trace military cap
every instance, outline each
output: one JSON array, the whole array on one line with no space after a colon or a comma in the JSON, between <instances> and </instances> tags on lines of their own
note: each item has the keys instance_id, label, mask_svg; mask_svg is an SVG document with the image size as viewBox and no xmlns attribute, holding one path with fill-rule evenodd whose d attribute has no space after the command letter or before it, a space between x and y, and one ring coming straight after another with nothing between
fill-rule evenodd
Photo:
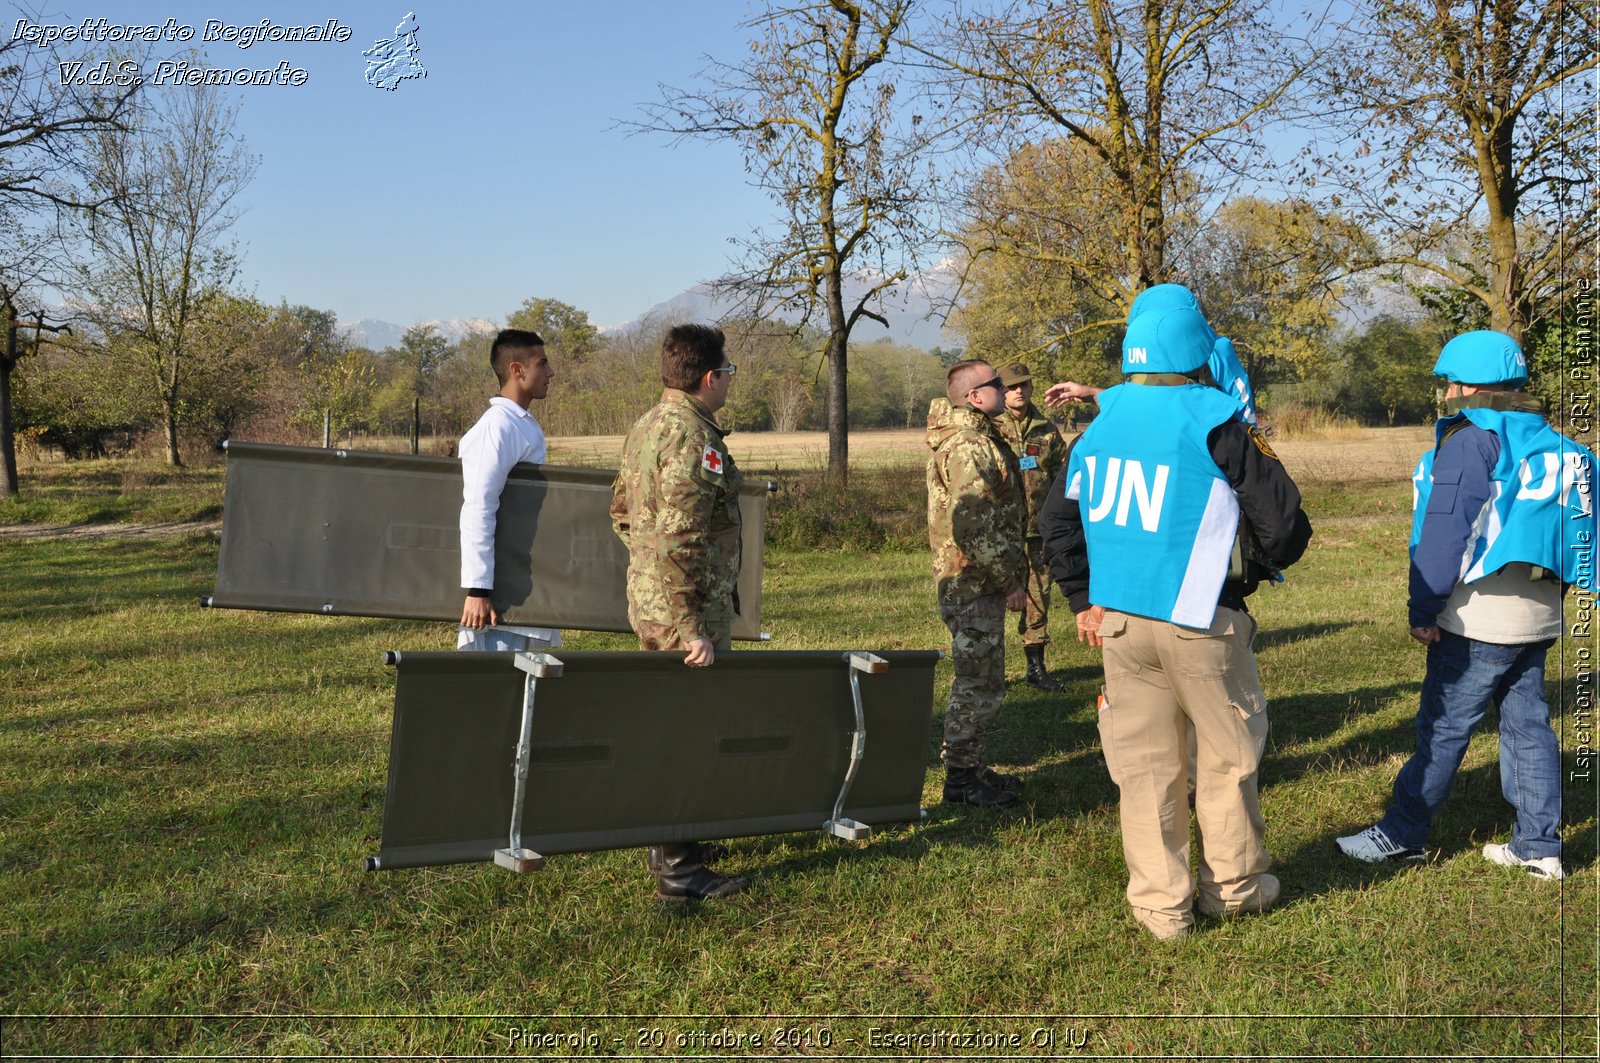
<instances>
[{"instance_id":1,"label":"military cap","mask_svg":"<svg viewBox=\"0 0 1600 1063\"><path fill-rule=\"evenodd\" d=\"M1026 366L1021 363L1010 363L999 370L999 375L1003 385L1009 388L1032 380L1032 375Z\"/></svg>"}]
</instances>

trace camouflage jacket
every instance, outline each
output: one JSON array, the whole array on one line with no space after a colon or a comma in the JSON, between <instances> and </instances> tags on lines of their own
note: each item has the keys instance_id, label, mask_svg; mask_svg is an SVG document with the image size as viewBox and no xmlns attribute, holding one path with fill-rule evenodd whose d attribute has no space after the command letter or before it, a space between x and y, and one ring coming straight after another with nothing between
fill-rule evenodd
<instances>
[{"instance_id":1,"label":"camouflage jacket","mask_svg":"<svg viewBox=\"0 0 1600 1063\"><path fill-rule=\"evenodd\" d=\"M1029 538L1038 538L1037 518L1051 486L1066 463L1067 444L1054 424L1046 418L1030 403L1024 416L1019 417L1007 410L994 420L997 431L1018 459L1026 505L1026 533Z\"/></svg>"},{"instance_id":2,"label":"camouflage jacket","mask_svg":"<svg viewBox=\"0 0 1600 1063\"><path fill-rule=\"evenodd\" d=\"M610 512L614 530L630 551L627 584L630 622L642 620L672 626L684 643L725 633L731 624L735 589L741 562L741 534L738 495L742 479L711 411L691 395L671 388L664 390L660 402L637 421L626 438L621 465L614 484Z\"/></svg>"},{"instance_id":3,"label":"camouflage jacket","mask_svg":"<svg viewBox=\"0 0 1600 1063\"><path fill-rule=\"evenodd\" d=\"M1023 534L1026 509L1020 488L1017 458L1001 440L991 419L967 406L953 409L946 399L935 399L929 408L927 442L933 453L927 465L929 540L933 555L933 568L941 603L960 605L986 595L1008 592L1024 584L1026 565Z\"/></svg>"}]
</instances>

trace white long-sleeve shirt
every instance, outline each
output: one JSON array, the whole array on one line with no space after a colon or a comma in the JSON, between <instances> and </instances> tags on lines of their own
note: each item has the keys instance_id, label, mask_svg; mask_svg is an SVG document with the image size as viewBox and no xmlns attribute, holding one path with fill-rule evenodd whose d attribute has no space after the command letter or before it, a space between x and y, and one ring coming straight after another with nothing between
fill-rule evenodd
<instances>
[{"instance_id":1,"label":"white long-sleeve shirt","mask_svg":"<svg viewBox=\"0 0 1600 1063\"><path fill-rule=\"evenodd\" d=\"M463 590L494 588L494 547L497 513L510 469L519 462L541 464L546 461L546 445L543 430L529 411L503 396L494 396L486 413L461 439L458 448L463 472L463 502L460 515L461 583ZM501 624L499 629L546 640L552 645L560 645L560 632L553 629Z\"/></svg>"}]
</instances>

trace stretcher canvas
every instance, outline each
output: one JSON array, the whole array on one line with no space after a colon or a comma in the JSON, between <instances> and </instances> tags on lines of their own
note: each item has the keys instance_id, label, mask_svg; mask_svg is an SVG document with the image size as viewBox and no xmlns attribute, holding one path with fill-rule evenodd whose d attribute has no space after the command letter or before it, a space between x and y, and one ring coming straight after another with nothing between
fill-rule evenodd
<instances>
[{"instance_id":1,"label":"stretcher canvas","mask_svg":"<svg viewBox=\"0 0 1600 1063\"><path fill-rule=\"evenodd\" d=\"M204 603L216 607L449 621L461 617L459 518L463 490L459 462L451 458L230 442L216 590ZM614 471L521 463L513 468L503 495L497 524L494 601L505 623L584 630L628 631L625 578L629 555L610 527L609 509ZM742 488L743 550L733 637L760 640L761 581L767 485L755 480Z\"/></svg>"},{"instance_id":2,"label":"stretcher canvas","mask_svg":"<svg viewBox=\"0 0 1600 1063\"><path fill-rule=\"evenodd\" d=\"M544 855L672 842L821 829L831 816L849 765L856 722L846 653L838 651L729 651L707 669L689 669L677 653L557 651L563 675L535 680L530 767L522 821L522 846ZM407 653L390 655L396 668L396 695L380 853L368 865L380 869L491 860L507 844L515 790L514 765L522 715L525 676L510 653ZM935 651L879 651L888 669L859 678L866 728L864 754L843 809L843 817L868 825L918 820L928 760Z\"/></svg>"}]
</instances>

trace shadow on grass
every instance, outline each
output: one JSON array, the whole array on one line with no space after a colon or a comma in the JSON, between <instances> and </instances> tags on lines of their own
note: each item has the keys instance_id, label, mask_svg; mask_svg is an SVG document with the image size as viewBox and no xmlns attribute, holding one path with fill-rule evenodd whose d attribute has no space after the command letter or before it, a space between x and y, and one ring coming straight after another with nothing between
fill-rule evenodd
<instances>
[{"instance_id":1,"label":"shadow on grass","mask_svg":"<svg viewBox=\"0 0 1600 1063\"><path fill-rule=\"evenodd\" d=\"M374 655L369 667L336 658L325 663L318 655L329 653L330 640L366 631L307 630L252 634L251 656L305 662L298 671L283 671L269 681L238 685L237 674L260 675L259 670L231 669L226 662L237 661L241 637L237 630L220 627L202 632L190 632L183 637L183 654L190 659L216 661L213 683L197 665L191 687L175 685L153 689L116 679L116 670L132 663L172 658L169 635L159 632L124 638L110 646L83 647L65 643L43 650L29 650L25 656L0 655L0 668L24 666L59 681L90 671L100 674L96 689L80 685L72 707L30 711L0 718L0 734L41 732L78 723L131 720L170 710L208 707L208 711L249 712L253 706L284 698L355 689L382 690L385 701L392 698L393 680Z\"/></svg>"},{"instance_id":2,"label":"shadow on grass","mask_svg":"<svg viewBox=\"0 0 1600 1063\"><path fill-rule=\"evenodd\" d=\"M6 596L0 600L0 621L23 619L35 624L59 609L76 616L132 607L161 595L197 597L213 583L218 544L208 534L170 539L138 540L55 541L0 543L0 568L6 572Z\"/></svg>"},{"instance_id":3,"label":"shadow on grass","mask_svg":"<svg viewBox=\"0 0 1600 1063\"><path fill-rule=\"evenodd\" d=\"M1275 853L1274 868L1280 872L1289 902L1352 889L1399 874L1428 873L1431 865L1464 855L1475 856L1487 842L1510 840L1516 812L1502 794L1499 760L1458 772L1449 796L1434 823L1424 860L1367 864L1342 855L1334 843L1338 837L1357 833L1372 825L1372 818L1348 819L1328 825L1327 834L1288 853ZM1594 790L1567 786L1562 822L1578 824L1563 831L1563 862L1569 875L1596 865L1597 830ZM1576 753L1563 753L1563 779L1570 779L1578 763ZM1484 874L1505 874L1510 872L1480 859Z\"/></svg>"},{"instance_id":4,"label":"shadow on grass","mask_svg":"<svg viewBox=\"0 0 1600 1063\"><path fill-rule=\"evenodd\" d=\"M1404 682L1383 686L1275 699L1271 702L1268 752L1262 762L1263 785L1290 781L1343 761L1371 765L1382 761L1395 751L1410 747L1415 730L1411 718L1384 725L1377 714L1379 708L1397 697L1416 694L1416 683ZM1300 747L1317 745L1330 736L1353 726L1358 731L1335 748L1300 751Z\"/></svg>"},{"instance_id":5,"label":"shadow on grass","mask_svg":"<svg viewBox=\"0 0 1600 1063\"><path fill-rule=\"evenodd\" d=\"M1254 651L1258 656L1265 650L1284 645L1329 637L1347 629L1359 625L1359 621L1339 621L1333 622L1300 625L1295 627L1260 629L1254 641Z\"/></svg>"}]
</instances>

